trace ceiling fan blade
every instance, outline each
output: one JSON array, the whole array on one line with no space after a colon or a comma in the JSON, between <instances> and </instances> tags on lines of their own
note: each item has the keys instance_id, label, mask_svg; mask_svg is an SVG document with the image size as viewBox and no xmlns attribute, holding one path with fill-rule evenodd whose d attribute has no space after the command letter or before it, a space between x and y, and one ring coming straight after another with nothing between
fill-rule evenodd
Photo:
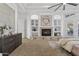
<instances>
[{"instance_id":1,"label":"ceiling fan blade","mask_svg":"<svg viewBox=\"0 0 79 59\"><path fill-rule=\"evenodd\" d=\"M63 4L60 4L55 10L55 11L59 9Z\"/></svg>"},{"instance_id":2,"label":"ceiling fan blade","mask_svg":"<svg viewBox=\"0 0 79 59\"><path fill-rule=\"evenodd\" d=\"M47 8L50 9L51 8L59 5L63 3L59 3L59 4L54 5Z\"/></svg>"},{"instance_id":3,"label":"ceiling fan blade","mask_svg":"<svg viewBox=\"0 0 79 59\"><path fill-rule=\"evenodd\" d=\"M63 5L63 10L65 10L65 5Z\"/></svg>"},{"instance_id":4,"label":"ceiling fan blade","mask_svg":"<svg viewBox=\"0 0 79 59\"><path fill-rule=\"evenodd\" d=\"M79 5L78 4L74 3L67 3L67 4L75 6Z\"/></svg>"},{"instance_id":5,"label":"ceiling fan blade","mask_svg":"<svg viewBox=\"0 0 79 59\"><path fill-rule=\"evenodd\" d=\"M70 14L70 16L76 15L74 14Z\"/></svg>"},{"instance_id":6,"label":"ceiling fan blade","mask_svg":"<svg viewBox=\"0 0 79 59\"><path fill-rule=\"evenodd\" d=\"M73 14L65 15L65 17L69 17L74 15L76 14L71 13Z\"/></svg>"}]
</instances>

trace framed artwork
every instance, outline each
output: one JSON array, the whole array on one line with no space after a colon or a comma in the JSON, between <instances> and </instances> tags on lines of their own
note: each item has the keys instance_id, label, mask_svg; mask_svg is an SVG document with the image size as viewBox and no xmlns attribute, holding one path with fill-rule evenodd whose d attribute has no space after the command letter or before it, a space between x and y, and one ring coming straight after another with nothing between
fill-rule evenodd
<instances>
[{"instance_id":1,"label":"framed artwork","mask_svg":"<svg viewBox=\"0 0 79 59\"><path fill-rule=\"evenodd\" d=\"M50 20L52 19L51 15L42 15L41 18L41 26L51 26L52 21Z\"/></svg>"}]
</instances>

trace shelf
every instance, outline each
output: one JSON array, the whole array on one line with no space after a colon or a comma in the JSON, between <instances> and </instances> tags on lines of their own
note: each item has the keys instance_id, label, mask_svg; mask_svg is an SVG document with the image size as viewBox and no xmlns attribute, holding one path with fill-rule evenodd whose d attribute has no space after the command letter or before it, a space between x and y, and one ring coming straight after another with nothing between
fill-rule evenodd
<instances>
[{"instance_id":1,"label":"shelf","mask_svg":"<svg viewBox=\"0 0 79 59\"><path fill-rule=\"evenodd\" d=\"M32 36L38 36L38 20L31 20L31 24L32 30Z\"/></svg>"},{"instance_id":2,"label":"shelf","mask_svg":"<svg viewBox=\"0 0 79 59\"><path fill-rule=\"evenodd\" d=\"M56 32L62 32L60 31L53 31Z\"/></svg>"}]
</instances>

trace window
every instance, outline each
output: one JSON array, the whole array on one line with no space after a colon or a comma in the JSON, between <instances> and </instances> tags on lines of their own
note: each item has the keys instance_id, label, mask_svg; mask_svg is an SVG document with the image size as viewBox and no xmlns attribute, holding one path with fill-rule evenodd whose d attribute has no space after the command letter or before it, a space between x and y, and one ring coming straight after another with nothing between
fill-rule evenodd
<instances>
[{"instance_id":1,"label":"window","mask_svg":"<svg viewBox=\"0 0 79 59\"><path fill-rule=\"evenodd\" d=\"M38 15L33 15L32 14L31 19L38 19Z\"/></svg>"},{"instance_id":2,"label":"window","mask_svg":"<svg viewBox=\"0 0 79 59\"><path fill-rule=\"evenodd\" d=\"M54 19L61 19L61 16L60 15L56 15L55 14Z\"/></svg>"}]
</instances>

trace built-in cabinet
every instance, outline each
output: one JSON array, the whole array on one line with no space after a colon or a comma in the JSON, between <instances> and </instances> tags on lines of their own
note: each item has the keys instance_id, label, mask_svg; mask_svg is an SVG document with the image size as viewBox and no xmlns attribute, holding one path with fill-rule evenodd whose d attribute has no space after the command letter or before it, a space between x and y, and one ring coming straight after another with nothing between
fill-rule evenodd
<instances>
[{"instance_id":1,"label":"built-in cabinet","mask_svg":"<svg viewBox=\"0 0 79 59\"><path fill-rule=\"evenodd\" d=\"M42 36L42 29L44 31L46 29L46 31L50 32L51 31L51 36L54 37L56 36L59 37L60 36L60 37L62 36L62 37L73 37L74 36L74 37L77 37L78 36L79 37L79 22L77 26L77 22L75 20L73 21L73 19L72 20L71 19L64 18L64 16L63 15L55 15L53 14L53 15L48 15L48 14L45 14L43 15L43 14L39 14L37 15L39 17L38 19L31 19L31 31L29 33L30 35L29 34L30 38L34 36L39 36L40 37ZM46 32L43 32L43 33L46 33ZM50 30L50 29L52 29ZM36 16L35 16L36 17ZM74 22L75 21L75 22ZM44 30L43 29L44 29ZM49 29L49 30L48 29ZM46 36L45 36L46 37Z\"/></svg>"},{"instance_id":2,"label":"built-in cabinet","mask_svg":"<svg viewBox=\"0 0 79 59\"><path fill-rule=\"evenodd\" d=\"M73 23L69 23L68 25L67 23L67 33L69 36L73 36Z\"/></svg>"},{"instance_id":3,"label":"built-in cabinet","mask_svg":"<svg viewBox=\"0 0 79 59\"><path fill-rule=\"evenodd\" d=\"M54 26L53 27L54 31L52 32L54 32L54 36L60 36L61 34L61 20L58 19L54 19Z\"/></svg>"},{"instance_id":4,"label":"built-in cabinet","mask_svg":"<svg viewBox=\"0 0 79 59\"><path fill-rule=\"evenodd\" d=\"M32 34L32 36L38 36L38 20L36 19L32 19L31 22Z\"/></svg>"},{"instance_id":5,"label":"built-in cabinet","mask_svg":"<svg viewBox=\"0 0 79 59\"><path fill-rule=\"evenodd\" d=\"M31 30L32 36L39 36L39 34L40 34L41 37L42 35L42 29L50 29L49 33L51 30L50 36L61 36L61 18L56 18L55 16L55 18L51 15L41 15L38 17L40 17L39 21L38 19L31 19ZM39 22L40 20L40 24ZM53 18L53 19L52 20L52 18ZM45 31L45 33L46 33L46 32ZM40 33L39 33L39 32L40 32Z\"/></svg>"}]
</instances>

